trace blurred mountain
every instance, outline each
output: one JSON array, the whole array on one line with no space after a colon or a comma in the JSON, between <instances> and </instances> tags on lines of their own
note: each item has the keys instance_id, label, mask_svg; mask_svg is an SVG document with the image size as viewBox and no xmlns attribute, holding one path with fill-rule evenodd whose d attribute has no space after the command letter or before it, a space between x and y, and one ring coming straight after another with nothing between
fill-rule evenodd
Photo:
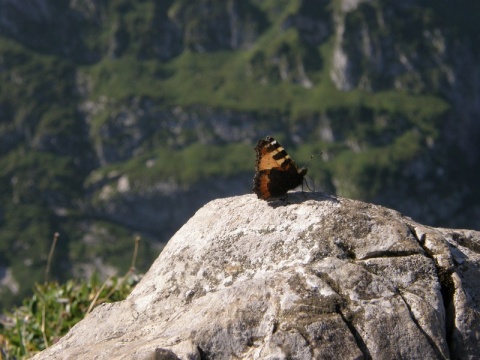
<instances>
[{"instance_id":1,"label":"blurred mountain","mask_svg":"<svg viewBox=\"0 0 480 360\"><path fill-rule=\"evenodd\" d=\"M211 0L129 1L125 0L47 1L0 0L0 306L7 306L30 289L34 281L42 280L54 231L60 233L50 276L62 280L74 276L86 276L94 270L104 275L126 270L130 264L135 236L143 237L137 265L145 271L173 233L203 204L212 199L250 192L257 139L274 135L302 166L313 153L314 158L307 165L318 190L389 206L429 225L480 229L480 120L480 45L479 4L463 0L457 2L408 0L401 2L357 0Z\"/></svg>"}]
</instances>

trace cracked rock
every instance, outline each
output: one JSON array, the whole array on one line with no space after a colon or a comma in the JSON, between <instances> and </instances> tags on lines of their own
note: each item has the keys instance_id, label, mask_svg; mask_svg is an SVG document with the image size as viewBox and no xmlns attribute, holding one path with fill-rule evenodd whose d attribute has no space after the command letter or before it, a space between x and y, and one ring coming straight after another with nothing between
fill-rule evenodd
<instances>
[{"instance_id":1,"label":"cracked rock","mask_svg":"<svg viewBox=\"0 0 480 360\"><path fill-rule=\"evenodd\" d=\"M90 359L416 359L473 359L480 354L480 232L432 228L417 223L390 209L334 196L296 193L288 195L288 200L265 202L251 195L215 200L201 208L173 237L142 280L126 300L99 306L57 343L33 358L37 360L73 358Z\"/></svg>"}]
</instances>

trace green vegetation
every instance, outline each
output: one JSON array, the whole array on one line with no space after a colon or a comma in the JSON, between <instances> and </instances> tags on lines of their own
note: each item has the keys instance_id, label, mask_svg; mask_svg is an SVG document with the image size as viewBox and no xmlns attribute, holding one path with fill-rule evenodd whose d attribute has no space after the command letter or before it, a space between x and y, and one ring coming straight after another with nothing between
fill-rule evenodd
<instances>
[{"instance_id":1,"label":"green vegetation","mask_svg":"<svg viewBox=\"0 0 480 360\"><path fill-rule=\"evenodd\" d=\"M383 10L384 3L363 4L345 20L348 27L365 26L374 40L385 47L387 37L410 26L409 31L391 41L395 48L379 48L387 53L399 48L415 54L410 70L396 75L383 84L382 74L375 74L380 90L355 85L351 91L340 91L332 81L336 29L333 15L341 10L338 0L316 6L299 0L227 2L217 0L201 1L172 0L161 2L115 0L97 3L92 8L79 2L61 7L63 21L33 24L30 18L17 17L18 29L46 29L39 36L2 32L0 46L0 267L12 269L15 280L22 285L17 297L24 297L41 277L48 240L55 231L60 233L56 266L57 280L64 281L72 275L72 263L89 257L120 269L127 267L129 243L138 230L120 223L101 211L112 204L100 196L105 189L119 191L116 181L125 174L129 182L128 193L118 195L131 198L151 193L157 184L168 183L181 190L214 177L230 178L253 172L255 138L242 139L235 143L228 141L229 128L220 136L209 122L215 116L217 122L233 113L252 133L277 136L299 164L304 165L312 154L316 155L309 165L309 174L317 181L317 188L360 199L372 199L397 181L405 165L426 154L430 145L442 141L440 131L452 105L439 93L445 76L443 65L432 63L432 45L425 46L419 36L442 20L459 35L463 36L476 24L475 11L466 16L460 7L455 7L454 18L445 17L446 6L433 3L412 8L413 20L404 26L407 15L381 27L376 23L380 17L370 15ZM142 249L140 271L146 270L161 248L153 241ZM14 303L15 294L0 289L0 308ZM354 51L351 56L359 56L359 76L370 75L369 63ZM233 10L238 25L236 38L227 20ZM302 26L310 15L320 28ZM166 241L164 233L151 234L152 239ZM348 39L354 49L357 38L353 35ZM180 121L183 114L188 120L184 127Z\"/></svg>"},{"instance_id":2,"label":"green vegetation","mask_svg":"<svg viewBox=\"0 0 480 360\"><path fill-rule=\"evenodd\" d=\"M33 296L24 299L22 305L0 315L0 356L2 360L27 358L47 348L56 342L98 305L123 300L128 296L141 277L136 271L135 267L140 242L140 238L136 237L130 268L123 277L115 276L110 276L106 281L102 281L96 272L87 279L75 280L69 280L63 283L48 280L52 264L57 247L59 234L55 233L48 255L48 259L44 274L45 278L44 282L35 282L33 286ZM44 250L42 254L48 254Z\"/></svg>"},{"instance_id":3,"label":"green vegetation","mask_svg":"<svg viewBox=\"0 0 480 360\"><path fill-rule=\"evenodd\" d=\"M124 300L129 294L138 281L139 276L129 272L125 277L112 277L102 283L96 275L87 280L70 280L63 284L56 282L35 283L33 296L24 300L22 305L5 314L0 323L0 338L1 358L6 360L11 359L22 359L30 357L52 345L68 332L72 327L86 316L92 309L100 304Z\"/></svg>"},{"instance_id":4,"label":"green vegetation","mask_svg":"<svg viewBox=\"0 0 480 360\"><path fill-rule=\"evenodd\" d=\"M229 177L244 172L252 171L252 146L238 143L221 146L205 145L195 143L181 150L165 149L157 149L149 153L124 162L103 167L97 171L92 173L91 182L95 179L104 179L110 174L127 174L133 191L139 191L153 186L159 182L174 182L182 186L188 186L198 181L205 180L213 176Z\"/></svg>"},{"instance_id":5,"label":"green vegetation","mask_svg":"<svg viewBox=\"0 0 480 360\"><path fill-rule=\"evenodd\" d=\"M383 190L393 185L401 173L402 165L406 164L417 156L423 147L420 141L420 136L414 132L409 132L396 139L394 143L390 145L381 147L371 148L355 154L345 151L339 154L333 165L331 172L335 174L339 182L336 186L342 189L345 196L353 198L372 198Z\"/></svg>"}]
</instances>

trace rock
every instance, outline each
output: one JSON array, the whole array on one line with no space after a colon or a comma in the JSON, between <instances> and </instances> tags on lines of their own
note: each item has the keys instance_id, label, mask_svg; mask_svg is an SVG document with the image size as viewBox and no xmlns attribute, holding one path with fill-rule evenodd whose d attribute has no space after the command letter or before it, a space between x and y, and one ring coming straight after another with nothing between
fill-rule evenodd
<instances>
[{"instance_id":1,"label":"rock","mask_svg":"<svg viewBox=\"0 0 480 360\"><path fill-rule=\"evenodd\" d=\"M287 201L260 202L253 194L212 201L199 210L173 237L143 279L125 301L99 306L55 345L35 356L35 360L72 358L91 359L226 359L237 358L260 359L456 359L472 359L480 354L480 232L431 228L417 223L395 211L375 205L328 195L290 193Z\"/></svg>"}]
</instances>

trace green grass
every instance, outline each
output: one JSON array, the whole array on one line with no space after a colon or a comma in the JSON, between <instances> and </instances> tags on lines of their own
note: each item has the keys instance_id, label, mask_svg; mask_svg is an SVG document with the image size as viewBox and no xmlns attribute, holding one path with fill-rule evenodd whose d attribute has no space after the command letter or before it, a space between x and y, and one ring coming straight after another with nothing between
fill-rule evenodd
<instances>
[{"instance_id":1,"label":"green grass","mask_svg":"<svg viewBox=\"0 0 480 360\"><path fill-rule=\"evenodd\" d=\"M37 280L33 285L33 295L24 298L22 305L2 314L0 318L0 354L2 359L22 359L30 357L54 344L97 306L101 304L123 300L128 296L141 277L136 271L135 265L137 258L140 241L140 237L136 237L130 267L123 277L111 276L103 282L95 272L88 279L76 280L68 280L62 283L48 280L55 253L58 249L59 234L55 233L50 250L42 249L41 253L48 254L48 261L43 273L44 281Z\"/></svg>"},{"instance_id":2,"label":"green grass","mask_svg":"<svg viewBox=\"0 0 480 360\"><path fill-rule=\"evenodd\" d=\"M2 359L26 359L54 344L71 329L74 325L80 321L95 307L102 303L119 301L125 299L138 281L139 276L129 272L125 277L112 277L104 282L100 281L99 276L93 275L89 280L70 280L63 284L53 282L35 283L33 296L26 298L21 306L14 308L11 312L3 313L4 317L0 323L0 347L2 351Z\"/></svg>"}]
</instances>

